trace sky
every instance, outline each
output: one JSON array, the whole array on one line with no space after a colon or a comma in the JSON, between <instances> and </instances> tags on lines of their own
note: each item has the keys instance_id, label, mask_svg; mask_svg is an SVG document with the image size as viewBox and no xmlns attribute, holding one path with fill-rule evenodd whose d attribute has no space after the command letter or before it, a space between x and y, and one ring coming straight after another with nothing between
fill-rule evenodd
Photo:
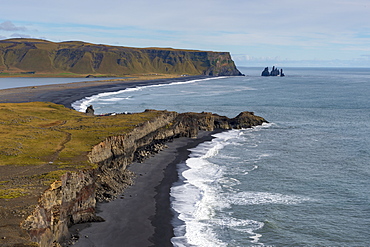
<instances>
[{"instance_id":1,"label":"sky","mask_svg":"<svg viewBox=\"0 0 370 247\"><path fill-rule=\"evenodd\" d=\"M0 0L0 39L17 38L39 38L57 42L76 40L94 43L134 47L166 47L212 51L228 51L238 66L321 67L370 67L370 0L364 0L185 0L104 0L52 0Z\"/></svg>"}]
</instances>

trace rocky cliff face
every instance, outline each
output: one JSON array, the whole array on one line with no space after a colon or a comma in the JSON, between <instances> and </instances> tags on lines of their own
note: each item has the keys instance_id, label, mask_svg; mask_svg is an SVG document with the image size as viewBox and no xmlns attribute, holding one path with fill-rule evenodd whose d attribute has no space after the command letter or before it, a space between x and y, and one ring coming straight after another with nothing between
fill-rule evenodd
<instances>
[{"instance_id":1,"label":"rocky cliff face","mask_svg":"<svg viewBox=\"0 0 370 247\"><path fill-rule=\"evenodd\" d=\"M142 159L151 154L160 150L165 142L171 139L182 136L189 137L196 137L199 130L211 131L216 129L249 128L267 121L249 112L242 112L236 117L231 119L211 113L186 113L182 114L164 111L156 119L144 123L129 133L121 136L112 136L93 147L88 156L91 162L98 164L98 169L64 174L59 181L55 182L44 193L39 200L38 205L32 214L23 222L22 227L28 231L32 240L42 246L57 246L59 242L68 237L68 227L77 223L100 220L95 214L96 201L108 201L114 199L123 189L131 184L131 177L126 168L133 161Z\"/></svg>"},{"instance_id":2,"label":"rocky cliff face","mask_svg":"<svg viewBox=\"0 0 370 247\"><path fill-rule=\"evenodd\" d=\"M229 76L242 75L237 69L228 52L216 52L185 50L166 48L134 48L91 44L82 42L66 42L56 43L43 40L31 39L12 39L0 41L0 72L27 73L52 73L56 74L61 73L92 74L115 75L120 75L142 73L162 73L218 76L225 75Z\"/></svg>"}]
</instances>

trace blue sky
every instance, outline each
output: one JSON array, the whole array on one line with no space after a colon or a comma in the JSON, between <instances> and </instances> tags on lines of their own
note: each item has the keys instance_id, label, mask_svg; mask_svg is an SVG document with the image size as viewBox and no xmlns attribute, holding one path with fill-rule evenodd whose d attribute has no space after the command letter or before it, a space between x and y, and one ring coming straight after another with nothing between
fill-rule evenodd
<instances>
[{"instance_id":1,"label":"blue sky","mask_svg":"<svg viewBox=\"0 0 370 247\"><path fill-rule=\"evenodd\" d=\"M238 66L332 66L355 67L370 67L370 0L364 0L221 0L163 0L159 1L153 0L107 0L103 1L91 0L66 0L62 1L38 0L2 0L0 11L0 39L23 37L39 38L55 41L79 40L94 43L138 47L167 47L230 52Z\"/></svg>"}]
</instances>

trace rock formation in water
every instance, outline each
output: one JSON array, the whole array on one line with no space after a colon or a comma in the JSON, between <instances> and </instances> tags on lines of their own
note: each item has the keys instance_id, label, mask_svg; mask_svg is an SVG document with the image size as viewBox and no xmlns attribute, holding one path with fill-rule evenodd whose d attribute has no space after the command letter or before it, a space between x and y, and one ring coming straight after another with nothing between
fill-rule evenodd
<instances>
[{"instance_id":1,"label":"rock formation in water","mask_svg":"<svg viewBox=\"0 0 370 247\"><path fill-rule=\"evenodd\" d=\"M262 71L261 76L270 76L270 73L268 67L264 67L266 68Z\"/></svg>"},{"instance_id":2,"label":"rock formation in water","mask_svg":"<svg viewBox=\"0 0 370 247\"><path fill-rule=\"evenodd\" d=\"M33 213L22 224L23 229L27 230L32 240L42 247L58 245L58 243L69 237L68 227L74 224L85 222L103 220L95 215L96 201L109 201L116 198L124 189L132 183L130 172L126 169L129 164L143 159L163 148L165 142L178 137L197 137L199 130L211 131L218 129L226 130L234 128L249 128L267 122L263 118L256 116L251 112L243 112L233 119L209 113L180 113L164 111L159 116L152 120L144 123L125 135L109 137L100 143L94 146L88 156L90 162L98 165L96 169L73 172L68 172L61 177L61 181L54 182L41 196Z\"/></svg>"},{"instance_id":3,"label":"rock formation in water","mask_svg":"<svg viewBox=\"0 0 370 247\"><path fill-rule=\"evenodd\" d=\"M75 41L56 43L44 40L34 39L11 39L0 41L0 73L26 73L55 75L59 75L63 73L69 73L80 74L86 76L102 75L121 76L129 74L150 73L179 74L198 75L221 76L237 76L242 75L235 65L228 52L218 52L174 49L168 48L135 48L116 46L101 45Z\"/></svg>"},{"instance_id":4,"label":"rock formation in water","mask_svg":"<svg viewBox=\"0 0 370 247\"><path fill-rule=\"evenodd\" d=\"M261 76L285 76L284 72L283 74L283 69L280 69L280 72L279 69L277 67L273 66L273 67L271 71L270 73L268 67L267 67L262 71Z\"/></svg>"}]
</instances>

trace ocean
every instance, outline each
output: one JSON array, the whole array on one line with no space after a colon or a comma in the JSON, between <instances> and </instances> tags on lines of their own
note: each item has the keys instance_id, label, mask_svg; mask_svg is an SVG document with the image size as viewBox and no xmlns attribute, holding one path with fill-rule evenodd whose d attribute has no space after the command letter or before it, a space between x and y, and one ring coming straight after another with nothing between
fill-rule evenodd
<instances>
[{"instance_id":1,"label":"ocean","mask_svg":"<svg viewBox=\"0 0 370 247\"><path fill-rule=\"evenodd\" d=\"M191 155L186 162L178 165L179 181L174 184L171 190L172 207L175 215L173 221L175 236L171 241L176 246L370 246L370 69L362 68L284 68L285 77L260 77L263 68L241 68L246 77L223 77L161 85L133 88L113 93L105 93L87 98L73 104L77 110L84 111L87 105L93 105L96 113L129 112L140 112L146 109L168 110L182 112L200 112L205 111L233 117L242 111L252 111L268 120L268 124L249 129L227 131L217 134L212 141L203 143L191 150Z\"/></svg>"}]
</instances>

